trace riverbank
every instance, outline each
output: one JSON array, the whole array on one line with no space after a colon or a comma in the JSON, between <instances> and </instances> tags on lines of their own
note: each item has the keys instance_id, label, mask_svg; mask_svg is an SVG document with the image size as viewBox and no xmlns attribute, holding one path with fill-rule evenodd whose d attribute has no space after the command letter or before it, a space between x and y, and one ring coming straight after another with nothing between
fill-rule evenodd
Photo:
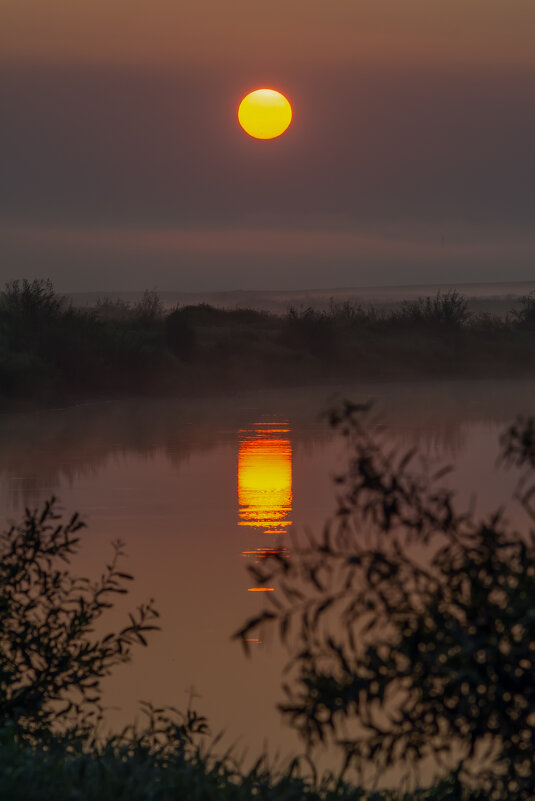
<instances>
[{"instance_id":1,"label":"riverbank","mask_svg":"<svg viewBox=\"0 0 535 801\"><path fill-rule=\"evenodd\" d=\"M185 306L165 311L157 294L148 291L137 304L106 300L84 310L68 304L56 294L50 282L20 282L8 285L0 297L0 399L4 407L77 402L90 399L138 396L190 395L265 387L295 386L365 379L372 380L531 377L535 367L535 297L531 294L521 299L507 316L470 312L465 298L455 291L403 302L388 310L348 302L332 305L325 310L292 307L283 315L249 309L223 309L204 304Z\"/></svg>"}]
</instances>

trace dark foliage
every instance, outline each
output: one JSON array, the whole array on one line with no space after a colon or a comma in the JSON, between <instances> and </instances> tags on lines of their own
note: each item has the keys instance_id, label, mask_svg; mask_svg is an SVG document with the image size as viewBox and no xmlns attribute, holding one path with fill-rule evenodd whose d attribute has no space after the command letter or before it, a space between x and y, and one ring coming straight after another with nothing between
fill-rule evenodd
<instances>
[{"instance_id":1,"label":"dark foliage","mask_svg":"<svg viewBox=\"0 0 535 801\"><path fill-rule=\"evenodd\" d=\"M93 633L95 624L112 605L115 597L126 592L126 585L132 578L118 569L117 561L120 554L120 545L116 544L114 557L97 582L73 576L69 569L69 561L78 548L80 531L84 525L76 515L62 523L53 499L38 513L27 510L22 523L13 526L0 536L0 729L9 724L19 738L33 742L74 725L78 733L94 728L99 712L102 679L117 665L130 659L133 645L146 645L145 633L155 629L156 612L151 603L139 607L122 630L99 637Z\"/></svg>"},{"instance_id":2,"label":"dark foliage","mask_svg":"<svg viewBox=\"0 0 535 801\"><path fill-rule=\"evenodd\" d=\"M57 318L64 308L64 301L55 293L52 283L49 279L45 280L31 280L23 279L7 283L0 296L0 304L3 316L8 319L14 324L21 324L21 330L26 329L27 325Z\"/></svg>"},{"instance_id":3,"label":"dark foliage","mask_svg":"<svg viewBox=\"0 0 535 801\"><path fill-rule=\"evenodd\" d=\"M291 308L285 318L249 309L224 309L202 304L165 311L155 290L147 291L136 305L117 300L100 302L92 309L74 309L56 295L50 281L22 281L9 283L0 295L0 400L24 400L38 403L76 401L79 397L208 391L275 384L291 384L366 377L475 376L532 374L535 364L535 340L532 335L534 299L528 295L506 321L493 315L469 315L465 298L455 291L404 303L388 312L352 303L332 304L328 311Z\"/></svg>"},{"instance_id":4,"label":"dark foliage","mask_svg":"<svg viewBox=\"0 0 535 801\"><path fill-rule=\"evenodd\" d=\"M186 361L190 360L193 356L195 352L196 340L195 330L189 321L187 316L182 310L176 309L165 318L164 328L166 344L175 355L179 358Z\"/></svg>"},{"instance_id":5,"label":"dark foliage","mask_svg":"<svg viewBox=\"0 0 535 801\"><path fill-rule=\"evenodd\" d=\"M0 733L0 795L10 801L146 801L283 801L487 801L485 794L465 791L453 780L441 783L428 792L401 793L393 792L368 792L346 783L326 780L315 782L303 777L297 763L283 771L273 770L264 758L249 770L242 769L229 758L217 758L199 749L179 748L162 763L159 754L138 746L136 742L112 745L88 752L69 752L60 744L46 750L22 748L12 743L5 734ZM173 742L181 742L173 732Z\"/></svg>"},{"instance_id":6,"label":"dark foliage","mask_svg":"<svg viewBox=\"0 0 535 801\"><path fill-rule=\"evenodd\" d=\"M308 307L301 311L291 306L287 316L287 336L290 343L295 347L307 350L315 356L327 356L332 352L334 345L334 319L328 313L316 311L312 308Z\"/></svg>"},{"instance_id":7,"label":"dark foliage","mask_svg":"<svg viewBox=\"0 0 535 801\"><path fill-rule=\"evenodd\" d=\"M403 301L400 312L394 312L391 319L402 324L419 328L444 329L461 328L470 318L466 300L458 291L454 290L443 294L439 292L433 297L420 298L414 302Z\"/></svg>"},{"instance_id":8,"label":"dark foliage","mask_svg":"<svg viewBox=\"0 0 535 801\"><path fill-rule=\"evenodd\" d=\"M0 543L0 797L14 801L106 801L169 801L180 798L196 801L302 801L403 801L390 793L371 794L335 778L311 779L310 762L298 758L282 769L270 765L266 757L260 757L252 767L244 770L229 751L218 757L214 750L218 738L210 742L207 721L190 708L184 714L172 708L156 708L143 704L144 721L112 735L99 734L100 681L112 669L129 658L133 645L143 644L156 615L152 605L141 607L123 630L98 638L92 628L132 577L118 571L114 560L97 582L71 576L69 562L77 547L83 524L76 514L62 523L51 500L39 514L27 511L24 520L3 534ZM447 782L434 790L434 801L447 800L452 784ZM465 801L480 801L475 796Z\"/></svg>"},{"instance_id":9,"label":"dark foliage","mask_svg":"<svg viewBox=\"0 0 535 801\"><path fill-rule=\"evenodd\" d=\"M136 305L133 310L133 316L143 325L151 325L157 323L163 316L163 310L160 298L155 290L145 290L141 299Z\"/></svg>"},{"instance_id":10,"label":"dark foliage","mask_svg":"<svg viewBox=\"0 0 535 801\"><path fill-rule=\"evenodd\" d=\"M531 331L535 331L535 292L531 292L530 294L521 298L518 303L519 308L513 310L512 317L515 323L520 327Z\"/></svg>"},{"instance_id":11,"label":"dark foliage","mask_svg":"<svg viewBox=\"0 0 535 801\"><path fill-rule=\"evenodd\" d=\"M291 559L275 559L252 569L256 581L278 587L279 592L270 593L266 611L246 623L236 636L244 638L263 626L276 624L291 653L289 668L293 677L286 685L287 699L280 708L310 747L331 739L343 750L345 765L380 772L397 765L412 770L433 758L439 771L453 775L466 786L478 786L488 799L532 799L535 793L535 537L529 530L522 535L511 529L502 509L482 519L456 509L452 492L438 484L443 472L432 475L416 470L416 451L400 454L390 451L369 406L346 403L329 416L350 447L350 467L338 480L338 510L320 537L296 544ZM503 461L528 469L518 493L530 518L535 462L535 422L531 420L516 422L503 437Z\"/></svg>"}]
</instances>

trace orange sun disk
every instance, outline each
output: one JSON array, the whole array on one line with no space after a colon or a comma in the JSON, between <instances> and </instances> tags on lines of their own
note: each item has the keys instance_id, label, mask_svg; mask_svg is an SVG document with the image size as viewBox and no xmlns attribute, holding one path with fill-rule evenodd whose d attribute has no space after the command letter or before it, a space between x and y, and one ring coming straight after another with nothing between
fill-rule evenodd
<instances>
[{"instance_id":1,"label":"orange sun disk","mask_svg":"<svg viewBox=\"0 0 535 801\"><path fill-rule=\"evenodd\" d=\"M274 139L286 131L292 121L292 110L290 102L283 94L273 89L261 88L251 92L242 99L238 109L238 119L241 126L247 134L254 138L261 139Z\"/></svg>"}]
</instances>

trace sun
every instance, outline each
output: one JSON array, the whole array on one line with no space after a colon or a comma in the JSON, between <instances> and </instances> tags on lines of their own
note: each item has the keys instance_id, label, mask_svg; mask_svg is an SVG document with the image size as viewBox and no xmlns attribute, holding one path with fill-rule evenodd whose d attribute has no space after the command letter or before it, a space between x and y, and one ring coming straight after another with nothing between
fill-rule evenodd
<instances>
[{"instance_id":1,"label":"sun","mask_svg":"<svg viewBox=\"0 0 535 801\"><path fill-rule=\"evenodd\" d=\"M274 139L286 131L292 121L292 108L287 98L281 93L273 89L261 88L248 93L241 101L238 111L238 119L241 126L251 137L259 139Z\"/></svg>"}]
</instances>

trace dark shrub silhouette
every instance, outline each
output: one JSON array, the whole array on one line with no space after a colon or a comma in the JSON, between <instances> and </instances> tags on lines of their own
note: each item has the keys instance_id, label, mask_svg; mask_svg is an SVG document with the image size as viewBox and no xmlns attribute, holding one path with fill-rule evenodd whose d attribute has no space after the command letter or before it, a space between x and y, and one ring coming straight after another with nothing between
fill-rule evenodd
<instances>
[{"instance_id":1,"label":"dark shrub silhouette","mask_svg":"<svg viewBox=\"0 0 535 801\"><path fill-rule=\"evenodd\" d=\"M195 330L189 321L187 316L182 309L176 309L167 316L164 323L165 339L167 345L173 353L181 359L186 361L191 359L195 353L196 341Z\"/></svg>"},{"instance_id":2,"label":"dark shrub silhouette","mask_svg":"<svg viewBox=\"0 0 535 801\"><path fill-rule=\"evenodd\" d=\"M438 292L434 297L419 298L415 301L406 301L402 303L400 311L392 314L392 320L407 325L422 328L440 329L447 328L459 328L470 319L466 300L456 289L445 293Z\"/></svg>"},{"instance_id":3,"label":"dark shrub silhouette","mask_svg":"<svg viewBox=\"0 0 535 801\"><path fill-rule=\"evenodd\" d=\"M333 320L328 313L316 311L310 307L300 311L294 307L290 307L286 319L288 341L291 345L304 348L316 356L326 356L332 352L334 344L334 333Z\"/></svg>"},{"instance_id":4,"label":"dark shrub silhouette","mask_svg":"<svg viewBox=\"0 0 535 801\"><path fill-rule=\"evenodd\" d=\"M286 684L287 699L280 708L310 746L332 739L341 748L346 765L365 770L371 766L379 773L396 764L416 768L431 758L467 786L474 782L487 799L532 799L535 793L535 538L528 530L523 536L509 526L503 510L491 512L482 519L456 509L452 492L437 483L444 471L430 477L415 470L415 450L399 455L390 450L371 414L370 406L347 403L331 413L331 422L350 444L350 466L345 475L338 477L338 510L320 537L296 544L290 559L276 558L251 569L257 582L276 587L264 612L246 623L236 636L245 638L265 625L276 624L290 651L293 680ZM534 520L535 422L517 420L503 437L503 461L527 469L517 496Z\"/></svg>"},{"instance_id":5,"label":"dark shrub silhouette","mask_svg":"<svg viewBox=\"0 0 535 801\"><path fill-rule=\"evenodd\" d=\"M530 294L522 297L518 302L519 308L512 311L512 318L519 327L529 330L535 330L535 292L531 292Z\"/></svg>"},{"instance_id":6,"label":"dark shrub silhouette","mask_svg":"<svg viewBox=\"0 0 535 801\"><path fill-rule=\"evenodd\" d=\"M190 708L183 713L171 707L157 708L142 703L143 719L114 734L103 734L99 728L101 679L112 669L129 658L134 645L145 644L145 634L152 629L156 614L151 604L139 608L125 628L98 638L92 627L111 606L117 595L125 592L130 576L118 571L114 559L98 582L72 576L69 567L83 525L76 514L62 523L51 500L40 513L27 511L23 521L3 534L0 540L0 798L12 801L101 801L108 798L117 801L170 801L175 798L220 801L294 801L299 798L311 801L373 801L368 795L331 777L317 783L304 775L297 758L284 768L271 767L267 757L261 757L249 768L244 770L232 751L216 755L205 719Z\"/></svg>"},{"instance_id":7,"label":"dark shrub silhouette","mask_svg":"<svg viewBox=\"0 0 535 801\"><path fill-rule=\"evenodd\" d=\"M158 322L163 316L163 307L159 296L155 290L145 290L141 299L134 307L132 311L134 319L143 325L151 325Z\"/></svg>"},{"instance_id":8,"label":"dark shrub silhouette","mask_svg":"<svg viewBox=\"0 0 535 801\"><path fill-rule=\"evenodd\" d=\"M404 303L388 310L351 303L332 304L328 310L291 308L284 317L250 309L223 309L206 304L190 305L166 312L154 290L147 291L136 305L121 301L100 301L91 309L73 308L54 292L51 282L25 280L8 284L0 297L0 403L21 400L40 404L128 394L154 394L236 389L260 386L368 378L475 377L532 375L535 364L535 339L529 334L533 324L533 298L522 299L523 307L504 319L494 315L469 315L465 298L455 291Z\"/></svg>"},{"instance_id":9,"label":"dark shrub silhouette","mask_svg":"<svg viewBox=\"0 0 535 801\"><path fill-rule=\"evenodd\" d=\"M55 293L52 282L48 279L36 279L32 280L22 279L6 283L4 290L0 294L0 303L3 312L13 318L40 319L57 317L64 308L64 301Z\"/></svg>"},{"instance_id":10,"label":"dark shrub silhouette","mask_svg":"<svg viewBox=\"0 0 535 801\"><path fill-rule=\"evenodd\" d=\"M65 303L54 291L53 286L50 280L35 280L31 281L25 279L18 281L14 281L6 284L4 289L0 294L0 332L9 348L20 351L25 347L34 347L48 337L65 311Z\"/></svg>"},{"instance_id":11,"label":"dark shrub silhouette","mask_svg":"<svg viewBox=\"0 0 535 801\"><path fill-rule=\"evenodd\" d=\"M118 664L129 660L134 644L146 645L145 635L156 628L157 613L151 603L139 607L122 630L99 637L92 632L95 624L111 606L116 595L125 593L131 576L119 570L120 545L116 544L114 557L96 582L71 575L68 565L79 544L79 533L84 525L75 513L66 523L61 522L53 498L40 513L27 510L23 522L10 528L0 536L0 729L11 724L19 738L33 742L74 726L78 734L93 729L98 715L101 693L101 681Z\"/></svg>"}]
</instances>

